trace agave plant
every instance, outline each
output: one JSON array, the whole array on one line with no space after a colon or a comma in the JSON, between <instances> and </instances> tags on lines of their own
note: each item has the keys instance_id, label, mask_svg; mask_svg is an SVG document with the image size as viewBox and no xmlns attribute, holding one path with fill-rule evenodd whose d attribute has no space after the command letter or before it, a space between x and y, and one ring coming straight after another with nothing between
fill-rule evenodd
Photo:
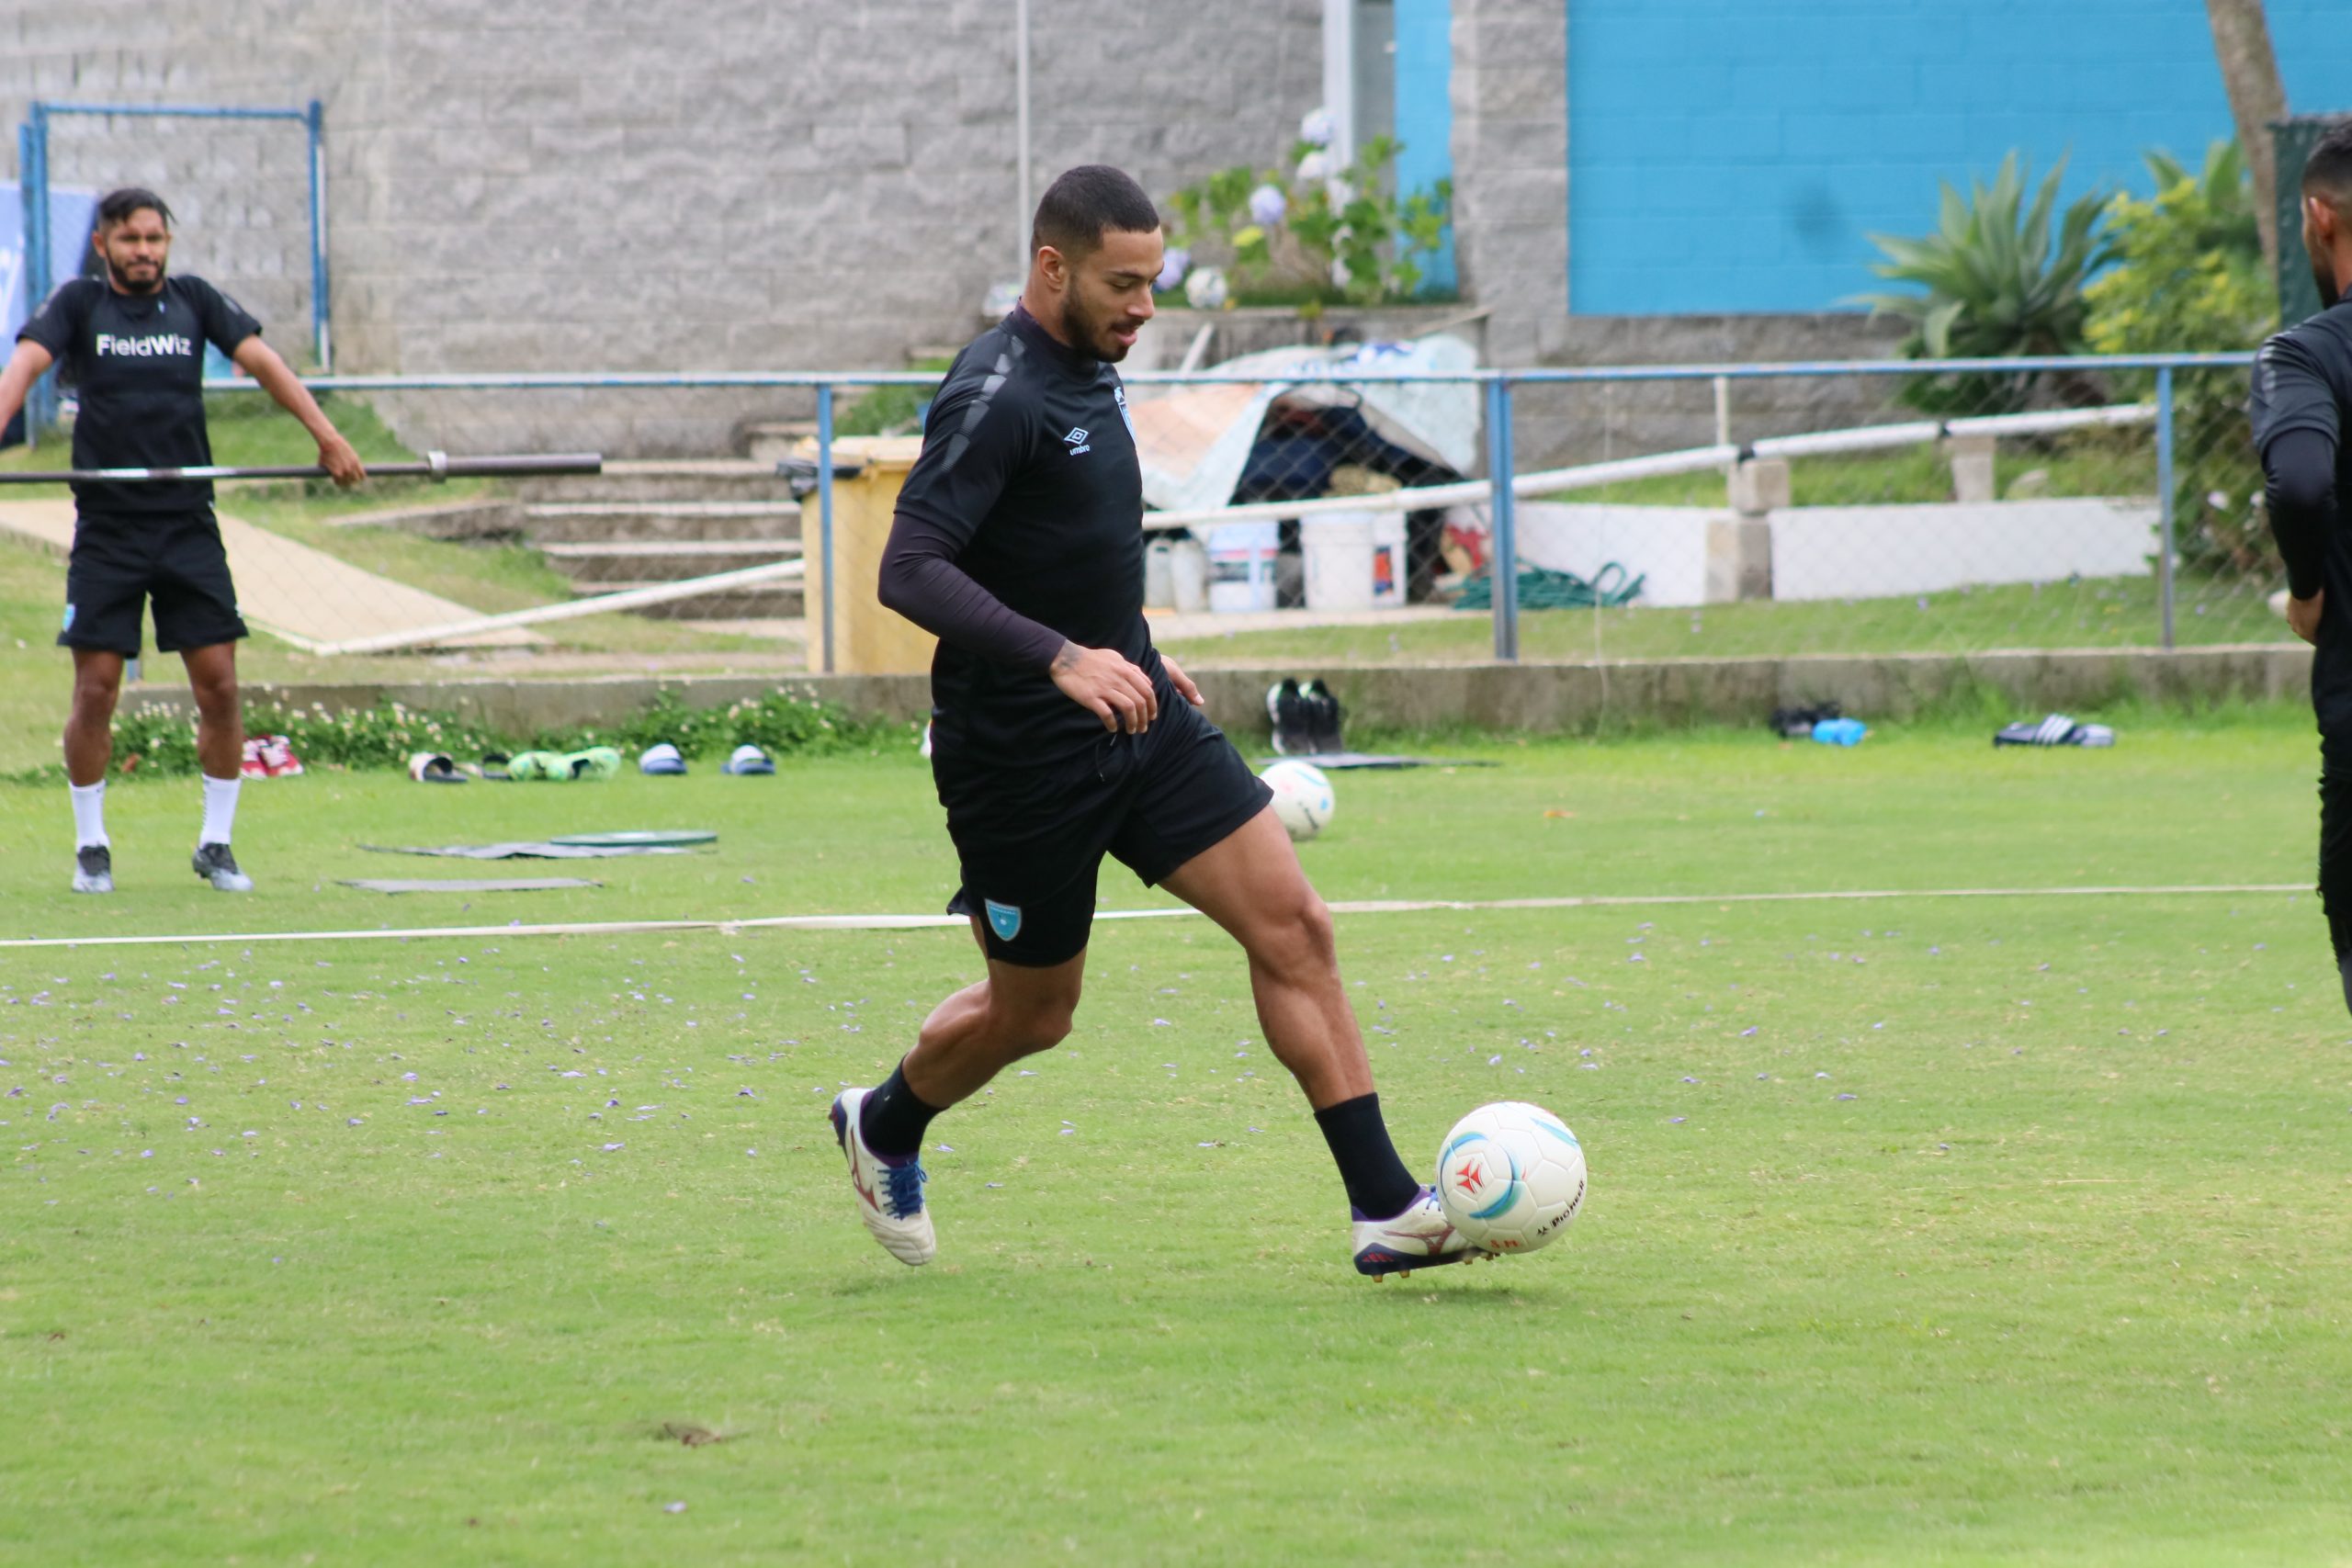
<instances>
[{"instance_id":1,"label":"agave plant","mask_svg":"<svg viewBox=\"0 0 2352 1568\"><path fill-rule=\"evenodd\" d=\"M1948 182L1942 185L1939 231L1919 239L1874 234L1869 237L1890 259L1872 267L1881 277L1918 286L1920 292L1871 294L1854 300L1913 323L1897 351L1908 358L1985 358L2076 354L2082 351L2086 310L2082 285L2106 258L2098 229L2109 197L2103 190L2084 195L2067 207L2052 230L2064 163L2043 178L2029 207L2025 200L2030 170L2013 152L1989 185L1975 179L1966 198ZM1905 399L1929 412L1987 413L2014 411L2030 401L2040 377L2024 373L1910 378Z\"/></svg>"}]
</instances>

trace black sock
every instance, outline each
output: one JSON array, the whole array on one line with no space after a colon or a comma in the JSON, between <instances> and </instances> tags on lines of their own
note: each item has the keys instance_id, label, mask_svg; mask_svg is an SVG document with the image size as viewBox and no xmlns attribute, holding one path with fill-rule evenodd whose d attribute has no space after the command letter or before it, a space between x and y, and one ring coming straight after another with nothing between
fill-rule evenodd
<instances>
[{"instance_id":1,"label":"black sock","mask_svg":"<svg viewBox=\"0 0 2352 1568\"><path fill-rule=\"evenodd\" d=\"M876 1155L894 1160L919 1155L922 1138L932 1120L944 1109L926 1104L908 1086L901 1063L880 1087L867 1096L861 1108L860 1127L866 1144Z\"/></svg>"},{"instance_id":2,"label":"black sock","mask_svg":"<svg viewBox=\"0 0 2352 1568\"><path fill-rule=\"evenodd\" d=\"M1395 1149L1382 1116L1376 1093L1371 1093L1317 1111L1314 1115L1329 1146L1352 1207L1366 1218L1387 1219L1402 1213L1418 1197L1422 1185L1406 1168Z\"/></svg>"}]
</instances>

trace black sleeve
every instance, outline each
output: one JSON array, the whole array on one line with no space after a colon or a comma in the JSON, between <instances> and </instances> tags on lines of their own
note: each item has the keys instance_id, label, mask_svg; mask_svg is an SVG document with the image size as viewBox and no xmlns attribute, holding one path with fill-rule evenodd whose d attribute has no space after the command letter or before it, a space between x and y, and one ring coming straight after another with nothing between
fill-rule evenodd
<instances>
[{"instance_id":1,"label":"black sleeve","mask_svg":"<svg viewBox=\"0 0 2352 1568\"><path fill-rule=\"evenodd\" d=\"M2265 449L2266 497L2270 525L2287 569L2290 591L2297 598L2309 599L2324 586L2323 564L2328 538L2336 523L2336 448L2335 440L2310 429L2294 429L2278 437Z\"/></svg>"},{"instance_id":2,"label":"black sleeve","mask_svg":"<svg viewBox=\"0 0 2352 1568\"><path fill-rule=\"evenodd\" d=\"M53 360L64 361L85 325L92 295L85 280L75 279L60 286L40 310L17 331L17 340L34 342L51 355Z\"/></svg>"},{"instance_id":3,"label":"black sleeve","mask_svg":"<svg viewBox=\"0 0 2352 1568\"><path fill-rule=\"evenodd\" d=\"M2308 598L2324 585L2322 568L2328 535L2335 525L2335 469L2339 433L2338 398L2316 354L2298 337L2283 333L2266 343L2256 358L2249 403L2253 437L2263 466L2269 521L2288 571L2290 590L2297 598Z\"/></svg>"},{"instance_id":4,"label":"black sleeve","mask_svg":"<svg viewBox=\"0 0 2352 1568\"><path fill-rule=\"evenodd\" d=\"M185 279L197 302L201 328L206 338L224 355L232 356L239 346L249 338L261 334L262 325L235 300L200 278Z\"/></svg>"},{"instance_id":5,"label":"black sleeve","mask_svg":"<svg viewBox=\"0 0 2352 1568\"><path fill-rule=\"evenodd\" d=\"M1038 671L1046 670L1067 638L1011 609L956 564L1031 447L1029 413L997 377L948 388L930 411L926 444L902 488L879 574L880 603L952 644L996 662Z\"/></svg>"}]
</instances>

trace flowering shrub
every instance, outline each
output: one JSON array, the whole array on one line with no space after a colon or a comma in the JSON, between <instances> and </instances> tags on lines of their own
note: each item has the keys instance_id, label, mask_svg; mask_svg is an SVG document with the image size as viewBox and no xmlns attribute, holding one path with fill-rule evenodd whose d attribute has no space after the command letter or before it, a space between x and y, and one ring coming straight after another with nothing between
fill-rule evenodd
<instances>
[{"instance_id":1,"label":"flowering shrub","mask_svg":"<svg viewBox=\"0 0 2352 1568\"><path fill-rule=\"evenodd\" d=\"M691 708L671 691L614 726L543 732L520 739L445 714L414 710L394 701L330 713L323 705L286 709L264 703L248 706L244 723L249 735L284 734L308 767L403 768L413 752L432 750L466 761L490 751L514 752L527 749L571 750L605 743L633 754L658 740L673 741L688 756L720 755L743 743L757 744L775 757L831 754L903 740L911 746L917 726L857 718L814 695L781 688L721 707ZM134 776L188 776L199 772L194 716L159 704L145 702L118 711L113 725L115 772ZM62 771L57 763L27 775L44 779Z\"/></svg>"},{"instance_id":2,"label":"flowering shrub","mask_svg":"<svg viewBox=\"0 0 2352 1568\"><path fill-rule=\"evenodd\" d=\"M1329 118L1319 110L1305 118L1287 158L1288 171L1235 166L1175 193L1165 204L1173 216L1167 265L1154 286L1164 292L1182 287L1193 306L1210 310L1229 302L1297 304L1310 315L1331 304L1401 302L1421 297L1425 276L1421 263L1442 247L1451 197L1450 181L1402 198L1394 194L1395 163L1403 144L1385 136L1366 143L1351 165L1334 167ZM1194 265L1211 250L1230 257L1227 268Z\"/></svg>"}]
</instances>

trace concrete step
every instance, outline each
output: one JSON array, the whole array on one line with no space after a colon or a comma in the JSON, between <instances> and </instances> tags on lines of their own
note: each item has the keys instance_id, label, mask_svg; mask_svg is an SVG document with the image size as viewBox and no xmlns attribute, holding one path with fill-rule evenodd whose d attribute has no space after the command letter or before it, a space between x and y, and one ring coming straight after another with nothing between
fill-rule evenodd
<instances>
[{"instance_id":1,"label":"concrete step","mask_svg":"<svg viewBox=\"0 0 2352 1568\"><path fill-rule=\"evenodd\" d=\"M764 463L740 458L608 460L599 475L547 477L513 481L513 494L525 503L582 502L790 501L789 485L775 474L773 460Z\"/></svg>"},{"instance_id":2,"label":"concrete step","mask_svg":"<svg viewBox=\"0 0 2352 1568\"><path fill-rule=\"evenodd\" d=\"M817 430L815 420L753 423L743 427L742 439L750 462L773 471L775 462L813 449Z\"/></svg>"},{"instance_id":3,"label":"concrete step","mask_svg":"<svg viewBox=\"0 0 2352 1568\"><path fill-rule=\"evenodd\" d=\"M799 543L752 538L639 541L552 542L540 545L541 555L575 585L594 583L602 586L676 581L798 558Z\"/></svg>"},{"instance_id":4,"label":"concrete step","mask_svg":"<svg viewBox=\"0 0 2352 1568\"><path fill-rule=\"evenodd\" d=\"M520 528L540 546L562 542L760 540L781 542L798 539L801 527L801 506L788 500L721 502L670 500L613 502L547 502L520 508Z\"/></svg>"},{"instance_id":5,"label":"concrete step","mask_svg":"<svg viewBox=\"0 0 2352 1568\"><path fill-rule=\"evenodd\" d=\"M394 508L334 515L328 519L328 525L336 528L389 528L436 539L469 542L506 542L521 536L523 530L519 507L510 501L493 498Z\"/></svg>"},{"instance_id":6,"label":"concrete step","mask_svg":"<svg viewBox=\"0 0 2352 1568\"><path fill-rule=\"evenodd\" d=\"M631 613L656 619L704 621L776 620L800 617L804 613L801 585L795 581L721 590L642 607Z\"/></svg>"}]
</instances>

